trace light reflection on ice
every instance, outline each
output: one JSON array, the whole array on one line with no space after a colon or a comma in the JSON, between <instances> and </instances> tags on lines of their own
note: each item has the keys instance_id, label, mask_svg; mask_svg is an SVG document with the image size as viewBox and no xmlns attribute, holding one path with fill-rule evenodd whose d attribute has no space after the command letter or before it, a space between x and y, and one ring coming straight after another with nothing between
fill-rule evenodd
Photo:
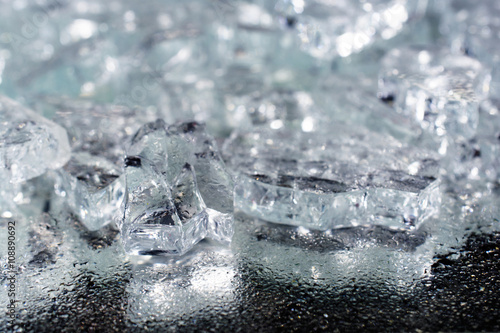
<instances>
[{"instance_id":1,"label":"light reflection on ice","mask_svg":"<svg viewBox=\"0 0 500 333\"><path fill-rule=\"evenodd\" d=\"M235 258L230 250L211 247L208 243L182 258L158 258L150 257L149 261L144 262L144 257L132 257L132 260L139 258L142 262L136 262L132 269L132 278L127 290L129 295L129 306L127 310L132 321L139 322L146 320L161 320L178 319L184 316L193 315L202 310L220 307L234 301L236 296L237 274Z\"/></svg>"}]
</instances>

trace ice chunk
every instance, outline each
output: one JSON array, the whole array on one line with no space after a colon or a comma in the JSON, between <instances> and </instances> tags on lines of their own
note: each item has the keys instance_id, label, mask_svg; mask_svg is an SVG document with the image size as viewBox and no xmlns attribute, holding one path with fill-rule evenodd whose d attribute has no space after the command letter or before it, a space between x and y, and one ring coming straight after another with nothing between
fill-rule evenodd
<instances>
[{"instance_id":1,"label":"ice chunk","mask_svg":"<svg viewBox=\"0 0 500 333\"><path fill-rule=\"evenodd\" d=\"M491 98L497 99L500 91L500 60L498 56L500 37L500 22L496 19L500 13L500 2L493 0L488 0L475 3L467 1L453 1L443 17L440 29L443 31L450 44L452 50L458 53L464 53L479 60L483 63L492 68L492 80L490 92Z\"/></svg>"},{"instance_id":2,"label":"ice chunk","mask_svg":"<svg viewBox=\"0 0 500 333\"><path fill-rule=\"evenodd\" d=\"M70 159L70 148L66 131L60 126L26 108L14 101L4 96L0 96L0 165L7 171L3 182L18 183L38 176L50 169L56 169L61 167Z\"/></svg>"},{"instance_id":3,"label":"ice chunk","mask_svg":"<svg viewBox=\"0 0 500 333\"><path fill-rule=\"evenodd\" d=\"M249 132L237 132L225 145L224 153L230 167L237 175L235 190L235 207L248 214L264 220L322 230L334 228L373 224L405 229L411 229L420 224L439 209L439 192L437 179L438 162L433 153L406 146L393 138L350 125L324 124L314 132L305 132L284 128L277 130L259 129Z\"/></svg>"},{"instance_id":4,"label":"ice chunk","mask_svg":"<svg viewBox=\"0 0 500 333\"><path fill-rule=\"evenodd\" d=\"M183 254L201 240L207 237L223 242L230 242L233 232L233 189L232 180L227 172L217 150L215 142L205 131L203 125L195 122L187 122L169 126L160 120L142 126L134 137L125 162L126 187L125 208L125 216L121 228L124 247L127 252L135 254Z\"/></svg>"},{"instance_id":5,"label":"ice chunk","mask_svg":"<svg viewBox=\"0 0 500 333\"><path fill-rule=\"evenodd\" d=\"M478 121L479 103L487 97L489 78L489 74L478 61L466 56L451 55L444 51L415 48L407 48L405 49L393 49L383 60L379 83L379 97L384 98L392 98L398 112L410 116L424 128L439 137L450 136L456 139L469 139L475 135Z\"/></svg>"},{"instance_id":6,"label":"ice chunk","mask_svg":"<svg viewBox=\"0 0 500 333\"><path fill-rule=\"evenodd\" d=\"M379 97L393 99L397 111L410 117L432 136L440 153L445 156L444 165L448 175L452 178L468 177L473 169L470 164L462 162L471 160L475 157L471 152L471 141L476 138L479 121L479 107L482 101L487 97L490 77L489 72L476 60L466 56L453 55L443 50L415 48L393 49L384 59L379 80Z\"/></svg>"},{"instance_id":7,"label":"ice chunk","mask_svg":"<svg viewBox=\"0 0 500 333\"><path fill-rule=\"evenodd\" d=\"M124 179L122 176L122 169L104 158L86 153L82 152L73 154L72 158L66 166L58 172L57 193L64 197L70 207L73 211L80 219L83 224L90 230L97 230L113 221L120 218L122 214L121 206L124 194Z\"/></svg>"},{"instance_id":8,"label":"ice chunk","mask_svg":"<svg viewBox=\"0 0 500 333\"><path fill-rule=\"evenodd\" d=\"M440 28L450 43L451 50L459 54L464 53L479 60L491 69L491 81L489 89L489 97L491 101L484 102L480 110L477 135L467 147L466 156L469 161L465 169L468 173L468 179L474 179L482 178L492 181L498 181L500 177L498 172L500 163L499 145L498 136L500 132L500 115L498 111L500 87L500 59L497 55L499 50L498 46L500 41L500 23L496 18L500 13L500 3L492 0L487 0L476 4L466 1L453 1L444 16Z\"/></svg>"},{"instance_id":9,"label":"ice chunk","mask_svg":"<svg viewBox=\"0 0 500 333\"><path fill-rule=\"evenodd\" d=\"M62 169L58 170L57 193L64 197L71 208L89 230L97 230L109 223L121 219L123 213L121 207L125 190L125 183L122 170L126 144L134 132L144 123L154 118L154 113L141 109L130 109L118 106L105 106L83 101L52 100L49 104L56 109L54 120L66 127L70 136L73 153L71 160Z\"/></svg>"},{"instance_id":10,"label":"ice chunk","mask_svg":"<svg viewBox=\"0 0 500 333\"><path fill-rule=\"evenodd\" d=\"M425 8L425 2L406 0L383 1L377 0L367 2L357 1L341 1L337 2L317 1L302 1L280 0L275 7L284 27L296 30L297 35L303 49L315 57L331 59L338 56L345 57L362 50L377 40L391 38L398 34L405 24L412 16L420 15Z\"/></svg>"}]
</instances>

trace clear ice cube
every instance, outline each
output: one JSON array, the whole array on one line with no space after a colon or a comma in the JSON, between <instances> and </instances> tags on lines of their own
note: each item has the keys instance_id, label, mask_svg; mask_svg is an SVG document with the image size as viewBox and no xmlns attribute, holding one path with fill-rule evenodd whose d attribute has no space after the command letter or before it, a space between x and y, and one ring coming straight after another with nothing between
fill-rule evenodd
<instances>
[{"instance_id":1,"label":"clear ice cube","mask_svg":"<svg viewBox=\"0 0 500 333\"><path fill-rule=\"evenodd\" d=\"M305 132L284 127L278 130L259 128L249 132L236 132L225 145L224 155L236 175L235 196L235 207L247 214L268 221L322 230L372 224L404 229L413 229L439 210L439 182L436 178L439 163L434 153L407 146L386 135L381 135L353 125L344 125L338 123L319 126L314 132Z\"/></svg>"},{"instance_id":2,"label":"clear ice cube","mask_svg":"<svg viewBox=\"0 0 500 333\"><path fill-rule=\"evenodd\" d=\"M141 127L134 137L125 162L126 195L124 220L121 226L123 244L126 251L133 254L183 254L201 240L207 237L223 243L230 242L233 232L233 183L219 155L215 142L206 132L203 125L196 122L186 122L168 126L161 119Z\"/></svg>"},{"instance_id":3,"label":"clear ice cube","mask_svg":"<svg viewBox=\"0 0 500 333\"><path fill-rule=\"evenodd\" d=\"M125 190L124 178L122 175L122 169L104 158L86 153L74 153L68 164L62 169L58 171L57 183L56 187L57 193L65 199L71 209L80 219L83 224L90 230L97 230L108 224L121 218L122 214L121 207Z\"/></svg>"},{"instance_id":4,"label":"clear ice cube","mask_svg":"<svg viewBox=\"0 0 500 333\"><path fill-rule=\"evenodd\" d=\"M383 59L379 82L379 97L394 99L394 104L398 112L402 113L414 119L426 130L432 132L437 137L443 137L448 135L457 140L463 140L472 138L476 132L478 121L479 103L487 97L489 78L489 72L476 60L466 56L452 55L443 50L431 50L420 48L408 48L404 49L394 49Z\"/></svg>"},{"instance_id":5,"label":"clear ice cube","mask_svg":"<svg viewBox=\"0 0 500 333\"><path fill-rule=\"evenodd\" d=\"M0 95L0 165L6 172L2 173L4 183L18 183L41 175L50 169L57 169L61 167L69 160L71 152L66 131L60 126L29 109L6 97Z\"/></svg>"},{"instance_id":6,"label":"clear ice cube","mask_svg":"<svg viewBox=\"0 0 500 333\"><path fill-rule=\"evenodd\" d=\"M52 100L46 107L55 109L54 120L66 128L70 136L73 154L70 161L61 169L57 171L57 181L56 185L57 193L64 198L72 210L89 230L97 230L112 222L116 222L121 219L123 214L122 205L125 189L125 180L122 174L123 162L125 155L125 148L131 136L141 125L154 118L154 113L141 109L129 109L125 107L97 105L90 102L66 100Z\"/></svg>"}]
</instances>

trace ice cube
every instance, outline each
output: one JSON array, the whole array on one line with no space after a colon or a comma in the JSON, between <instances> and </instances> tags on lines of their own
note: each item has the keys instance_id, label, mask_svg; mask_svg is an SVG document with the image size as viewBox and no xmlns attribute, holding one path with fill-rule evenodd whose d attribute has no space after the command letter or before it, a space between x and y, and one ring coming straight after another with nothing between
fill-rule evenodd
<instances>
[{"instance_id":1,"label":"ice cube","mask_svg":"<svg viewBox=\"0 0 500 333\"><path fill-rule=\"evenodd\" d=\"M439 164L435 153L406 146L392 137L375 133L364 128L338 123L323 124L312 133L285 127L277 130L258 128L248 132L236 132L225 145L224 154L230 168L237 176L235 191L235 207L247 214L268 221L322 230L363 225L379 225L403 229L415 228L439 209L439 182L436 177Z\"/></svg>"},{"instance_id":2,"label":"ice cube","mask_svg":"<svg viewBox=\"0 0 500 333\"><path fill-rule=\"evenodd\" d=\"M69 100L52 100L49 105L56 110L54 120L66 127L70 136L73 153L71 160L62 169L58 170L57 193L64 197L72 210L89 230L97 230L110 223L122 218L123 212L121 207L125 190L125 180L122 174L123 163L125 155L125 148L134 132L144 123L154 118L154 112L142 109L130 109L120 106L97 105L90 102Z\"/></svg>"},{"instance_id":3,"label":"ice cube","mask_svg":"<svg viewBox=\"0 0 500 333\"><path fill-rule=\"evenodd\" d=\"M133 254L183 254L201 240L207 237L222 242L230 242L233 232L233 188L232 181L219 155L215 142L205 131L204 126L196 122L186 122L168 126L161 120L142 126L134 137L126 159L125 168L126 183L125 216L121 226L123 243L126 251Z\"/></svg>"}]
</instances>

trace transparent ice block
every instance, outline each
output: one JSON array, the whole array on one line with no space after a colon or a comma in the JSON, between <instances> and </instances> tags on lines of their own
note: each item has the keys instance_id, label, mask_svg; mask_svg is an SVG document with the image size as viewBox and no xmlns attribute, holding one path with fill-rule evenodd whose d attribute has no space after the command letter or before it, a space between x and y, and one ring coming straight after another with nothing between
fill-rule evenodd
<instances>
[{"instance_id":1,"label":"transparent ice block","mask_svg":"<svg viewBox=\"0 0 500 333\"><path fill-rule=\"evenodd\" d=\"M125 198L125 215L121 227L123 244L126 251L133 254L183 254L201 240L207 237L224 243L230 242L233 232L233 183L220 157L214 140L206 133L203 125L195 122L186 122L168 126L161 119L141 127L134 137L125 162L126 193Z\"/></svg>"},{"instance_id":2,"label":"transparent ice block","mask_svg":"<svg viewBox=\"0 0 500 333\"><path fill-rule=\"evenodd\" d=\"M99 105L90 102L74 100L51 100L47 105L54 109L54 120L66 128L70 136L73 154L71 160L61 169L57 171L57 181L56 185L57 193L64 198L72 210L89 230L97 230L110 223L121 219L123 214L121 205L124 197L125 187L125 180L123 176L123 163L125 155L125 148L134 132L144 123L155 118L155 114L142 109L131 109L120 106Z\"/></svg>"},{"instance_id":3,"label":"transparent ice block","mask_svg":"<svg viewBox=\"0 0 500 333\"><path fill-rule=\"evenodd\" d=\"M224 154L230 168L236 174L235 207L247 214L268 221L322 230L334 228L376 224L395 228L408 229L415 228L439 209L439 182L436 178L439 164L434 153L406 146L392 137L371 132L363 128L339 123L323 124L313 132L305 132L288 128L282 128L278 130L258 129L248 132L237 132L225 145Z\"/></svg>"}]
</instances>

